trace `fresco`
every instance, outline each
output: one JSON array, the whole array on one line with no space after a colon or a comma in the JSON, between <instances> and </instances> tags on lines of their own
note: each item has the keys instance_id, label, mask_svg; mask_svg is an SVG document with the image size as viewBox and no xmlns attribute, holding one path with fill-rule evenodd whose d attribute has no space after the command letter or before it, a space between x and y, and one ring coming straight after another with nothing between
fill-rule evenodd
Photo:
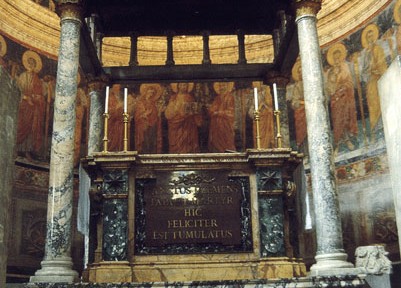
<instances>
[{"instance_id":1,"label":"fresco","mask_svg":"<svg viewBox=\"0 0 401 288\"><path fill-rule=\"evenodd\" d=\"M397 54L401 52L401 1L396 1L364 27L354 33L322 50L325 86L333 138L333 144L336 155L346 153L370 146L375 146L384 139L383 125L381 119L380 101L378 93L377 82ZM292 137L292 147L305 151L306 139L305 113L303 107L303 94L300 63L298 59L293 68L291 82L287 87L287 99L291 115L294 120L290 128Z\"/></svg>"},{"instance_id":2,"label":"fresco","mask_svg":"<svg viewBox=\"0 0 401 288\"><path fill-rule=\"evenodd\" d=\"M129 136L128 143L128 150L136 150L140 153L201 153L235 151L243 151L256 146L256 132L254 120L254 103L253 86L258 88L260 115L261 148L273 148L275 141L271 90L260 82L235 82L155 83L137 84L124 87L119 84L111 85L109 95L109 118L108 151L123 151L123 96L124 88L128 89ZM32 163L49 163L56 80L56 61L24 47L0 34L0 56L2 66L16 83L21 93L16 148L18 157ZM80 71L79 75L76 103L76 119L74 164L78 165L81 157L87 156L88 127L90 102L88 87L85 76Z\"/></svg>"}]
</instances>

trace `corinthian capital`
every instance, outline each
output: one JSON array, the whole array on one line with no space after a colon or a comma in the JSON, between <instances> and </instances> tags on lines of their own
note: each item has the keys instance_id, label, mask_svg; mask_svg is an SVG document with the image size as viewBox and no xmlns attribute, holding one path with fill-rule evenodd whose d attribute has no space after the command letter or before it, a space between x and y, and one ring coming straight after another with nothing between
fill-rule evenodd
<instances>
[{"instance_id":1,"label":"corinthian capital","mask_svg":"<svg viewBox=\"0 0 401 288\"><path fill-rule=\"evenodd\" d=\"M317 14L321 8L322 0L294 0L293 4L294 4L295 11L296 17L297 18L308 15L312 15L316 16Z\"/></svg>"},{"instance_id":2,"label":"corinthian capital","mask_svg":"<svg viewBox=\"0 0 401 288\"><path fill-rule=\"evenodd\" d=\"M82 17L83 4L83 0L55 0L56 6L56 11L58 15L59 15L61 19L67 18L79 20L81 21Z\"/></svg>"}]
</instances>

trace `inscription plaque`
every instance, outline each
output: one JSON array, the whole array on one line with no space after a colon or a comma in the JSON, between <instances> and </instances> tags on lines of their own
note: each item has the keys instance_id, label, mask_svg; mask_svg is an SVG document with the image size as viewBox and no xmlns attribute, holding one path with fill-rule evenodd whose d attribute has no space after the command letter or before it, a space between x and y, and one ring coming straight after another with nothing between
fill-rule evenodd
<instances>
[{"instance_id":1,"label":"inscription plaque","mask_svg":"<svg viewBox=\"0 0 401 288\"><path fill-rule=\"evenodd\" d=\"M215 253L236 251L241 252L252 251L252 243L249 190L249 177L230 177L226 171L200 172L192 171L159 172L156 179L136 179L135 254Z\"/></svg>"}]
</instances>

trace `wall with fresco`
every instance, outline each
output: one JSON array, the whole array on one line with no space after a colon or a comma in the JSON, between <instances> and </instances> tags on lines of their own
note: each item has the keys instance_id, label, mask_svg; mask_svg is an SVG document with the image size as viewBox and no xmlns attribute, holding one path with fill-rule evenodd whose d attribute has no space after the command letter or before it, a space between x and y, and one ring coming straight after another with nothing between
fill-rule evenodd
<instances>
[{"instance_id":1,"label":"wall with fresco","mask_svg":"<svg viewBox=\"0 0 401 288\"><path fill-rule=\"evenodd\" d=\"M394 211L378 92L377 82L396 55L401 53L401 0L393 2L365 25L322 49L326 90L335 150L336 172L340 205L342 213L345 247L352 262L355 247L375 243L385 243L393 261L400 261ZM270 89L259 82L255 83L245 81L234 83L154 83L128 86L128 111L130 115L129 130L129 149L145 153L176 153L242 151L255 146L254 141L253 113L254 108L252 87L258 86L261 112L262 147L269 148L274 147L273 116ZM31 51L25 43L17 43L4 35L0 36L0 64L18 88L21 96L16 148L16 179L12 199L12 218L16 219L13 229L9 262L16 270L24 265L29 265L28 272L36 269L43 254L44 224L46 204L49 152L52 126L56 68L57 62L38 51ZM293 148L305 153L305 172L298 178L305 183L299 194L303 207L301 213L303 234L299 234L300 252L309 264L313 260L315 248L313 237L313 212L310 189L306 125L303 98L302 72L298 61L292 69L291 81L287 87L287 98L291 144ZM89 100L85 76L80 72L76 111L77 116L76 129L75 164L78 165L80 157L85 156L87 144ZM109 108L110 116L109 151L122 151L123 135L122 117L124 86L114 84L110 89ZM81 256L80 237L76 236L73 250L74 260L77 264ZM38 1L53 10L52 1Z\"/></svg>"},{"instance_id":2,"label":"wall with fresco","mask_svg":"<svg viewBox=\"0 0 401 288\"><path fill-rule=\"evenodd\" d=\"M377 83L396 55L401 54L401 0L391 2L385 10L381 11L365 25L341 39L337 40L326 47L322 47L322 54L326 94L332 131L339 199L342 216L345 248L351 261L356 247L373 243L385 244L393 261L399 261L399 251L392 192L386 150ZM301 65L298 60L292 68L291 82L287 87L287 102L289 109L291 143L292 147L308 154ZM308 158L305 157L307 192L308 209L303 218L312 213L312 219L304 220L306 243L313 232L313 211L311 199ZM304 246L306 257L312 262L314 248Z\"/></svg>"}]
</instances>

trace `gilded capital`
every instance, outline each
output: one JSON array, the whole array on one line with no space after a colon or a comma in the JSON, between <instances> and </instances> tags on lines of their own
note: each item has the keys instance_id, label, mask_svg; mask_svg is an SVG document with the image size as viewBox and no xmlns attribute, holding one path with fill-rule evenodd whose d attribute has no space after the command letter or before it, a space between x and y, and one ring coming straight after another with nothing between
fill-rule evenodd
<instances>
[{"instance_id":1,"label":"gilded capital","mask_svg":"<svg viewBox=\"0 0 401 288\"><path fill-rule=\"evenodd\" d=\"M56 11L59 16L60 16L61 20L66 19L66 18L73 19L81 21L82 19L83 5L83 1L81 0L56 0Z\"/></svg>"},{"instance_id":2,"label":"gilded capital","mask_svg":"<svg viewBox=\"0 0 401 288\"><path fill-rule=\"evenodd\" d=\"M99 92L103 90L107 84L108 82L108 80L106 76L94 77L92 75L88 75L88 84L89 92L95 91Z\"/></svg>"},{"instance_id":3,"label":"gilded capital","mask_svg":"<svg viewBox=\"0 0 401 288\"><path fill-rule=\"evenodd\" d=\"M293 4L294 6L296 17L297 18L308 15L312 15L316 16L319 11L321 8L322 0L294 0Z\"/></svg>"}]
</instances>

